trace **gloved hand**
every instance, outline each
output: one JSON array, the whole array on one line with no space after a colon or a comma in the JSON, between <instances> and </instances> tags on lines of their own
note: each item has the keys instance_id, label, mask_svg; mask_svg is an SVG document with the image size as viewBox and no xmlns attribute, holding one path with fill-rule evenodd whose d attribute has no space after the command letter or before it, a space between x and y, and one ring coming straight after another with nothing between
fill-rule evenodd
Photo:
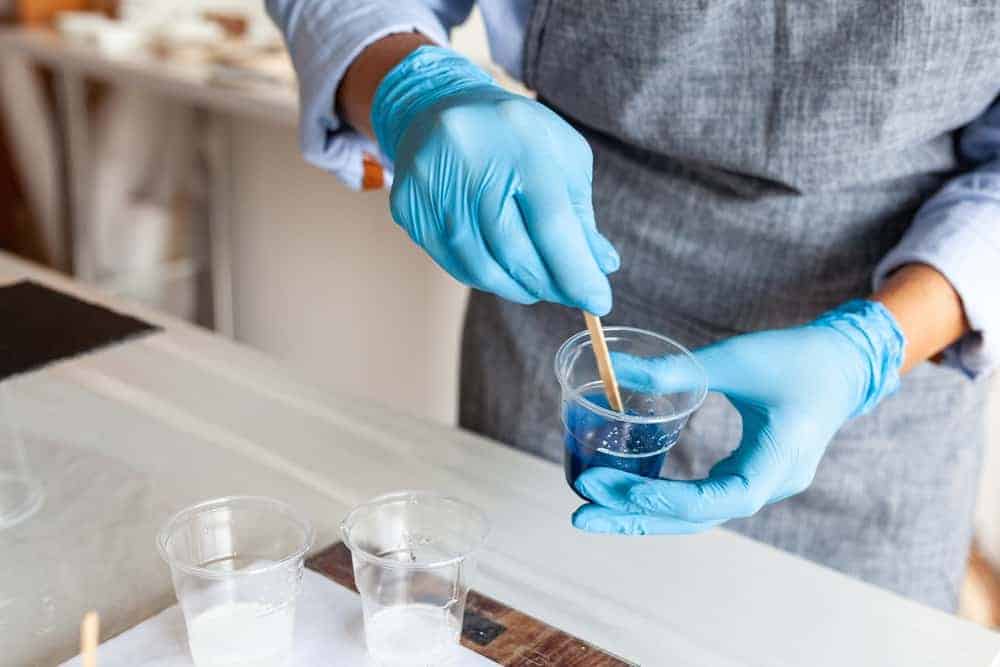
<instances>
[{"instance_id":1,"label":"gloved hand","mask_svg":"<svg viewBox=\"0 0 1000 667\"><path fill-rule=\"evenodd\" d=\"M594 502L578 508L572 522L579 529L601 533L643 534L699 532L733 518L751 516L765 505L801 492L809 486L829 441L846 420L870 410L880 399L896 390L905 341L894 317L879 303L855 300L829 312L805 326L740 335L694 352L708 374L709 389L724 393L742 417L742 437L738 447L712 468L707 478L694 481L651 479L608 468L589 469L576 482L577 491ZM652 360L615 354L613 364L620 383L635 390L664 394L685 383L668 359Z\"/></svg>"},{"instance_id":2,"label":"gloved hand","mask_svg":"<svg viewBox=\"0 0 1000 667\"><path fill-rule=\"evenodd\" d=\"M611 291L605 274L618 270L619 258L611 244L597 231L591 200L592 154L586 141L573 128L542 104L499 88L486 73L453 51L426 45L414 51L388 73L377 90L370 115L381 150L394 162L395 174L390 198L392 216L441 267L461 282L523 304L546 300L604 315L611 309Z\"/></svg>"}]
</instances>

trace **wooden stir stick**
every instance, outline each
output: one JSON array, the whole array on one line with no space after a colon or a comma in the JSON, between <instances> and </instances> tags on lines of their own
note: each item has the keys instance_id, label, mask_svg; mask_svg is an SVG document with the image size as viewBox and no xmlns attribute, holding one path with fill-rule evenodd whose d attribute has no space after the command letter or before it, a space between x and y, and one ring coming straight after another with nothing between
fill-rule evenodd
<instances>
[{"instance_id":1,"label":"wooden stir stick","mask_svg":"<svg viewBox=\"0 0 1000 667\"><path fill-rule=\"evenodd\" d=\"M81 657L82 667L97 667L97 649L99 634L99 617L97 611L88 611L84 616L81 623L80 636Z\"/></svg>"},{"instance_id":2,"label":"wooden stir stick","mask_svg":"<svg viewBox=\"0 0 1000 667\"><path fill-rule=\"evenodd\" d=\"M606 396L610 406L616 412L625 412L619 388L610 359L609 352L602 325L598 317L586 311L582 311L591 337L592 347Z\"/></svg>"}]
</instances>

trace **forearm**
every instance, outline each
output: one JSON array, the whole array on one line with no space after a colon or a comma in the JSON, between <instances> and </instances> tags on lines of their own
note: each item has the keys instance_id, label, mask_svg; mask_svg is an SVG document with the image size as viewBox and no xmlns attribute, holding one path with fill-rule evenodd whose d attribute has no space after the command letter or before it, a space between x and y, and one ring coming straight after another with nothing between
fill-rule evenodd
<instances>
[{"instance_id":1,"label":"forearm","mask_svg":"<svg viewBox=\"0 0 1000 667\"><path fill-rule=\"evenodd\" d=\"M379 84L388 72L414 50L423 45L434 44L432 40L417 32L390 34L373 43L364 49L348 68L338 88L335 98L336 111L347 123L370 138L375 139L370 117L371 107L375 92Z\"/></svg>"},{"instance_id":2,"label":"forearm","mask_svg":"<svg viewBox=\"0 0 1000 667\"><path fill-rule=\"evenodd\" d=\"M919 363L933 357L970 330L959 295L945 277L931 266L924 264L909 264L901 267L889 277L872 298L880 303L893 314L904 334L906 340L905 355L900 372L905 373Z\"/></svg>"}]
</instances>

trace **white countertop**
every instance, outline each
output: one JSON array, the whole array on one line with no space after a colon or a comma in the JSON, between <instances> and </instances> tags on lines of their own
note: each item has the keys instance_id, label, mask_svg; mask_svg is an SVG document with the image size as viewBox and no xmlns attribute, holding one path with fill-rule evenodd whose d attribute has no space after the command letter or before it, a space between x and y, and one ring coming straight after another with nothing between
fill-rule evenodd
<instances>
[{"instance_id":1,"label":"white countertop","mask_svg":"<svg viewBox=\"0 0 1000 667\"><path fill-rule=\"evenodd\" d=\"M702 536L626 538L585 535L571 528L568 518L578 501L564 483L561 467L461 431L419 421L371 404L317 390L261 354L189 325L115 301L114 306L164 326L166 331L45 368L12 381L15 411L29 444L31 462L46 484L47 502L30 521L0 534L0 626L5 640L0 665L50 665L75 654L79 619L86 608L97 607L103 615L105 636L117 634L172 603L169 577L154 548L154 534L168 514L195 500L235 493L255 493L283 498L305 511L318 528L317 549L337 539L337 524L349 506L388 489L419 488L443 490L478 504L488 512L495 526L474 587L622 656L647 665L736 666L987 665L1000 648L999 635L720 529ZM0 284L27 277L97 302L110 301L89 290L0 252Z\"/></svg>"}]
</instances>

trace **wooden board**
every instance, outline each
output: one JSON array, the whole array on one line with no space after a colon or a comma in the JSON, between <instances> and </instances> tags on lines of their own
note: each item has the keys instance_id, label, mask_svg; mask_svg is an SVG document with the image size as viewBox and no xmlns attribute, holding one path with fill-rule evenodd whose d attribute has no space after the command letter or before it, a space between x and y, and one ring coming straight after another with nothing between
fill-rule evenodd
<instances>
[{"instance_id":1,"label":"wooden board","mask_svg":"<svg viewBox=\"0 0 1000 667\"><path fill-rule=\"evenodd\" d=\"M633 665L539 620L513 609L494 599L471 590L468 595L462 633L462 645L502 665L513 667L543 667L554 666L577 667L629 667ZM356 592L350 552L343 543L338 542L307 560L306 566Z\"/></svg>"}]
</instances>

